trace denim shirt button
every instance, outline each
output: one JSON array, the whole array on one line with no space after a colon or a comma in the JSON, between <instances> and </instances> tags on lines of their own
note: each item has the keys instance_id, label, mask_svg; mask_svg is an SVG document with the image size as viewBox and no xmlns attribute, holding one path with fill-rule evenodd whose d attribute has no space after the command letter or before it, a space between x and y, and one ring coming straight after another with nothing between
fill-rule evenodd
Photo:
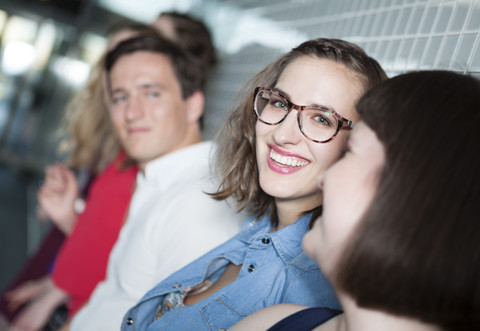
<instances>
[{"instance_id":1,"label":"denim shirt button","mask_svg":"<svg viewBox=\"0 0 480 331\"><path fill-rule=\"evenodd\" d=\"M134 321L133 320L132 318L128 318L126 322L128 326L129 325L132 325Z\"/></svg>"},{"instance_id":2,"label":"denim shirt button","mask_svg":"<svg viewBox=\"0 0 480 331\"><path fill-rule=\"evenodd\" d=\"M226 331L226 329L224 328L222 328L217 331Z\"/></svg>"},{"instance_id":3,"label":"denim shirt button","mask_svg":"<svg viewBox=\"0 0 480 331\"><path fill-rule=\"evenodd\" d=\"M254 265L249 265L248 270L248 272L250 272L254 271L255 267Z\"/></svg>"},{"instance_id":4,"label":"denim shirt button","mask_svg":"<svg viewBox=\"0 0 480 331\"><path fill-rule=\"evenodd\" d=\"M181 286L181 284L179 283L177 284L176 284L171 287L176 288L182 287Z\"/></svg>"},{"instance_id":5,"label":"denim shirt button","mask_svg":"<svg viewBox=\"0 0 480 331\"><path fill-rule=\"evenodd\" d=\"M263 238L262 241L263 244L269 244L270 243L270 239L268 238Z\"/></svg>"}]
</instances>

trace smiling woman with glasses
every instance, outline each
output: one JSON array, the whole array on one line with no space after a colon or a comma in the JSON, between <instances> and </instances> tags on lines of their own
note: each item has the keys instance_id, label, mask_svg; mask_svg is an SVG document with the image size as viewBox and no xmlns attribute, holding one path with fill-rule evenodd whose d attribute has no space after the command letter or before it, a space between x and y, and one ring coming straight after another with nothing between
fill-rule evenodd
<instances>
[{"instance_id":1,"label":"smiling woman with glasses","mask_svg":"<svg viewBox=\"0 0 480 331\"><path fill-rule=\"evenodd\" d=\"M267 306L285 302L339 309L339 305L331 287L314 261L305 255L301 247L302 238L309 228L311 220L321 213L323 196L321 191L315 184L315 179L343 154L349 131L341 128L350 128L359 117L353 106L362 93L387 77L378 63L357 46L342 40L328 39L316 39L305 42L265 68L247 84L243 101L235 107L219 136L216 166L221 185L212 196L219 200L229 199L236 202L239 210L245 209L251 214L239 234L167 278L150 291L125 315L123 330L186 330L212 330L227 329L244 317Z\"/></svg>"}]
</instances>

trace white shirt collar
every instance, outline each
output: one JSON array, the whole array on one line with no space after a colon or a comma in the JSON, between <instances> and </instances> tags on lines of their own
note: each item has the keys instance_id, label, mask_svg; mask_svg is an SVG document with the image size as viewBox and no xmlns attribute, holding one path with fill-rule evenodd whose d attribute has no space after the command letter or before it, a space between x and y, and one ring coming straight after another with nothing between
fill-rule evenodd
<instances>
[{"instance_id":1,"label":"white shirt collar","mask_svg":"<svg viewBox=\"0 0 480 331\"><path fill-rule=\"evenodd\" d=\"M200 171L204 172L205 166L209 166L214 150L212 141L204 141L167 154L147 163L145 167L145 174L139 171L137 175L137 185L139 186L148 183L155 183L162 188L168 187L178 181L179 177L187 178L193 175L192 172L192 163L195 163Z\"/></svg>"}]
</instances>

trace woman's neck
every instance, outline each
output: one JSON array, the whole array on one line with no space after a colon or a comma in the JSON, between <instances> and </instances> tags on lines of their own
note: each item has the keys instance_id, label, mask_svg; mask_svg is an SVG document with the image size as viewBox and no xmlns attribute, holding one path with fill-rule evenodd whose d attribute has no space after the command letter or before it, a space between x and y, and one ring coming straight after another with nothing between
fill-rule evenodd
<instances>
[{"instance_id":1,"label":"woman's neck","mask_svg":"<svg viewBox=\"0 0 480 331\"><path fill-rule=\"evenodd\" d=\"M277 230L279 230L285 227L294 223L299 217L301 215L295 212L290 213L287 211L288 212L283 212L277 209L278 223L276 229Z\"/></svg>"},{"instance_id":2,"label":"woman's neck","mask_svg":"<svg viewBox=\"0 0 480 331\"><path fill-rule=\"evenodd\" d=\"M278 219L278 225L277 230L287 226L292 224L306 212L320 206L322 203L322 196L320 192L317 192L314 194L295 199L282 199L276 198L275 203Z\"/></svg>"},{"instance_id":3,"label":"woman's neck","mask_svg":"<svg viewBox=\"0 0 480 331\"><path fill-rule=\"evenodd\" d=\"M294 204L290 201L281 201L283 202L276 201L276 209L278 220L278 224L276 230L279 230L285 227L294 223L308 210L313 209L307 207L303 208L300 206Z\"/></svg>"},{"instance_id":4,"label":"woman's neck","mask_svg":"<svg viewBox=\"0 0 480 331\"><path fill-rule=\"evenodd\" d=\"M344 314L339 315L333 322L334 326L331 330L340 331L381 331L385 330L394 331L402 331L406 330L413 331L441 331L440 327L431 324L427 324L415 319L391 314L377 310L359 307L351 297L339 294L338 296L341 304L344 310ZM321 327L317 330L323 330Z\"/></svg>"}]
</instances>

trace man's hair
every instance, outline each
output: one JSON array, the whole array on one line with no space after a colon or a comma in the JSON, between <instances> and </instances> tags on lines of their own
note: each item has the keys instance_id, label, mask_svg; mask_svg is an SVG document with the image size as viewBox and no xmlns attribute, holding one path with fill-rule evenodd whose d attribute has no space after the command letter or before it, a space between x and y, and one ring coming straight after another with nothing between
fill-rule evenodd
<instances>
[{"instance_id":1,"label":"man's hair","mask_svg":"<svg viewBox=\"0 0 480 331\"><path fill-rule=\"evenodd\" d=\"M257 215L264 215L269 209L272 214L272 222L276 221L275 205L273 198L264 192L260 187L256 156L255 137L255 127L257 118L253 110L254 94L255 87L264 87L273 88L286 67L296 59L306 56L318 59L326 59L343 65L354 73L365 90L366 90L388 77L376 60L372 59L358 46L343 40L319 38L307 41L282 56L251 79L237 97L243 99L233 110L225 125L221 128L216 164L218 172L221 176L221 184L217 192L212 196L219 200L234 197L240 210L246 208L251 212Z\"/></svg>"},{"instance_id":2,"label":"man's hair","mask_svg":"<svg viewBox=\"0 0 480 331\"><path fill-rule=\"evenodd\" d=\"M150 52L164 55L169 58L182 90L182 97L185 99L192 95L195 91L202 91L204 86L205 78L204 72L199 62L194 58L183 50L173 42L166 39L160 36L149 35L141 35L137 37L126 40L120 43L111 51L107 55L105 63L105 68L108 76L112 68L121 57L137 52Z\"/></svg>"},{"instance_id":3,"label":"man's hair","mask_svg":"<svg viewBox=\"0 0 480 331\"><path fill-rule=\"evenodd\" d=\"M381 310L397 315L409 316L430 323L438 324L447 330L469 330L478 329L480 322L480 161L480 149L480 81L472 77L444 71L406 73L389 80L369 91L357 104L357 109L363 120L376 134L385 147L386 161L380 174L378 188L372 204L355 231L339 265L336 279L338 287L353 297L360 306Z\"/></svg>"},{"instance_id":4,"label":"man's hair","mask_svg":"<svg viewBox=\"0 0 480 331\"><path fill-rule=\"evenodd\" d=\"M217 63L217 57L211 34L206 25L201 21L187 14L174 11L161 12L158 18L166 18L170 20L175 32L175 42L187 52L191 54L201 62L205 70L209 69Z\"/></svg>"}]
</instances>

